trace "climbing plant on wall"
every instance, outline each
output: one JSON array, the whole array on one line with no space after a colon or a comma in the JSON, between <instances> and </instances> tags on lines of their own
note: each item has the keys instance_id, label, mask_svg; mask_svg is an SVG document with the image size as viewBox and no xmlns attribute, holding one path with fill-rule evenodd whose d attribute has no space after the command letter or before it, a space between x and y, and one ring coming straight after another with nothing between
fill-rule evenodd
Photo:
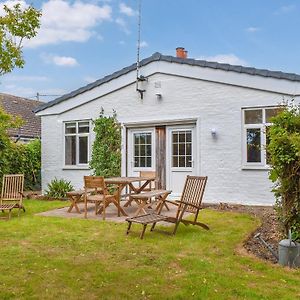
<instances>
[{"instance_id":1,"label":"climbing plant on wall","mask_svg":"<svg viewBox=\"0 0 300 300\"><path fill-rule=\"evenodd\" d=\"M114 110L112 115L105 115L103 108L102 107L99 117L93 121L95 136L95 140L93 144L92 151L92 156L90 162L90 167L93 171L94 175L99 176L111 177L112 176L120 176L121 172L121 128L117 120L117 116Z\"/></svg>"},{"instance_id":2,"label":"climbing plant on wall","mask_svg":"<svg viewBox=\"0 0 300 300\"><path fill-rule=\"evenodd\" d=\"M279 218L286 232L290 229L292 229L294 238L300 239L300 107L290 102L282 112L272 119L273 124L270 128L268 134L270 141L267 150L270 156L270 166L271 164L270 178L275 184L274 192L276 197L276 207Z\"/></svg>"}]
</instances>

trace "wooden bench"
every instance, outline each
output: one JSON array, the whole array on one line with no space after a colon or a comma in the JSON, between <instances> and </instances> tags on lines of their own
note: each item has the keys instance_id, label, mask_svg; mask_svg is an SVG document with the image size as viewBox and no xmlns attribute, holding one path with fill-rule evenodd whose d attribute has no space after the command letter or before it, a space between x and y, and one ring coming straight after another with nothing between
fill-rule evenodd
<instances>
[{"instance_id":1,"label":"wooden bench","mask_svg":"<svg viewBox=\"0 0 300 300\"><path fill-rule=\"evenodd\" d=\"M145 208L150 204L151 200L151 198L154 198L158 200L158 205L157 203L156 211L158 211L160 207L160 205L165 205L168 210L170 210L164 201L172 191L168 190L153 190L148 192L143 192L139 194L136 194L131 196L132 198L138 205L137 211L134 214L135 217L141 214L141 213L146 214Z\"/></svg>"}]
</instances>

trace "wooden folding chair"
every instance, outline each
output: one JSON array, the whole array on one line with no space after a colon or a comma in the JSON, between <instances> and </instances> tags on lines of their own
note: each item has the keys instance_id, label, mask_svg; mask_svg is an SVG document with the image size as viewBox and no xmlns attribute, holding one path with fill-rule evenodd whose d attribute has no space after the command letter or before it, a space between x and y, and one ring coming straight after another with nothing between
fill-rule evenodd
<instances>
[{"instance_id":1,"label":"wooden folding chair","mask_svg":"<svg viewBox=\"0 0 300 300\"><path fill-rule=\"evenodd\" d=\"M126 219L128 223L127 235L130 232L131 223L138 223L143 225L143 231L141 235L142 240L145 231L148 224L152 223L151 231L153 231L155 227L156 223L161 221L174 223L175 225L173 232L174 236L180 223L187 225L191 224L199 226L209 231L209 227L205 224L197 221L198 216L199 212L202 208L201 205L204 192L207 181L207 177L193 176L187 176L182 195L180 201L171 201L163 199L159 209L157 213L152 213L134 217ZM160 214L163 207L163 203L169 203L177 206L177 212L175 217L171 217ZM189 220L183 219L185 213L190 213L194 214L194 220Z\"/></svg>"},{"instance_id":2,"label":"wooden folding chair","mask_svg":"<svg viewBox=\"0 0 300 300\"><path fill-rule=\"evenodd\" d=\"M20 215L20 211L22 208L25 213L25 209L23 205L23 197L24 179L24 175L22 174L16 174L12 175L4 175L3 178L1 195L0 202L0 210L2 210L2 212L6 211L10 212L8 217L10 220L11 216L11 213L14 208L18 209L18 216Z\"/></svg>"},{"instance_id":3,"label":"wooden folding chair","mask_svg":"<svg viewBox=\"0 0 300 300\"><path fill-rule=\"evenodd\" d=\"M84 186L85 194L84 192L85 214L85 218L87 218L87 203L94 203L95 205L95 214L97 214L102 213L103 219L104 220L105 220L106 214L106 208L108 204L112 202L116 203L115 195L110 195L108 192L104 179L104 177L100 176L84 176Z\"/></svg>"}]
</instances>

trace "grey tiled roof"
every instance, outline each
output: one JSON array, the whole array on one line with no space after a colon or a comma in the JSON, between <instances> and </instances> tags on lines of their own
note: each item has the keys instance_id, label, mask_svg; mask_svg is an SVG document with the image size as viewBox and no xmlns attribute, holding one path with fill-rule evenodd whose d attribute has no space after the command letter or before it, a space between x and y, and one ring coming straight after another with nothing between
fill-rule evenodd
<instances>
[{"instance_id":1,"label":"grey tiled roof","mask_svg":"<svg viewBox=\"0 0 300 300\"><path fill-rule=\"evenodd\" d=\"M15 137L19 136L26 138L39 138L41 135L41 122L40 117L36 116L34 112L35 109L45 103L44 102L23 98L7 94L0 93L0 106L8 113L14 116L18 116L22 118L24 122L22 126L18 129L9 129L9 135Z\"/></svg>"},{"instance_id":2,"label":"grey tiled roof","mask_svg":"<svg viewBox=\"0 0 300 300\"><path fill-rule=\"evenodd\" d=\"M268 77L287 80L300 82L300 75L292 73L287 73L279 71L273 71L262 69L258 69L250 67L245 67L236 65L232 65L223 63L213 62L203 60L199 60L188 58L179 58L172 56L167 56L157 52L151 56L142 60L140 63L141 67L155 61L163 61L172 63L185 64L193 66L198 66L202 67L222 70L259 76L264 77ZM110 81L128 73L136 69L136 63L131 65L113 73L85 86L73 91L58 98L42 105L35 110L35 112L41 111L49 107L51 107L61 102L85 92Z\"/></svg>"}]
</instances>

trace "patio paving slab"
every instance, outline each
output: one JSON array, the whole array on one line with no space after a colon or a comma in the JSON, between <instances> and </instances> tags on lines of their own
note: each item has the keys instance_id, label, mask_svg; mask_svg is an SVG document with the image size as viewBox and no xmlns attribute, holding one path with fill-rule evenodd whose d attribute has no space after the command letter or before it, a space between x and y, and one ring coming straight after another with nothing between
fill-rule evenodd
<instances>
[{"instance_id":1,"label":"patio paving slab","mask_svg":"<svg viewBox=\"0 0 300 300\"><path fill-rule=\"evenodd\" d=\"M82 214L77 213L74 208L72 212L68 213L69 206L40 213L35 215L50 217L56 217L71 218L84 219L84 204L79 202L78 206ZM125 201L122 201L121 204L122 207L129 216L123 216L117 217L117 208L113 205L108 206L106 210L106 221L121 223L125 222L126 218L133 216L137 209L137 205L134 203L130 206L124 208ZM97 220L102 221L102 214L95 215L95 206L92 204L88 204L88 210L87 219L93 220ZM167 216L176 216L177 206L171 204L167 206L171 209L169 211L164 207L161 213ZM147 212L155 212L155 203L152 209L147 209ZM171 223L161 222L161 224L166 225L172 225Z\"/></svg>"}]
</instances>

